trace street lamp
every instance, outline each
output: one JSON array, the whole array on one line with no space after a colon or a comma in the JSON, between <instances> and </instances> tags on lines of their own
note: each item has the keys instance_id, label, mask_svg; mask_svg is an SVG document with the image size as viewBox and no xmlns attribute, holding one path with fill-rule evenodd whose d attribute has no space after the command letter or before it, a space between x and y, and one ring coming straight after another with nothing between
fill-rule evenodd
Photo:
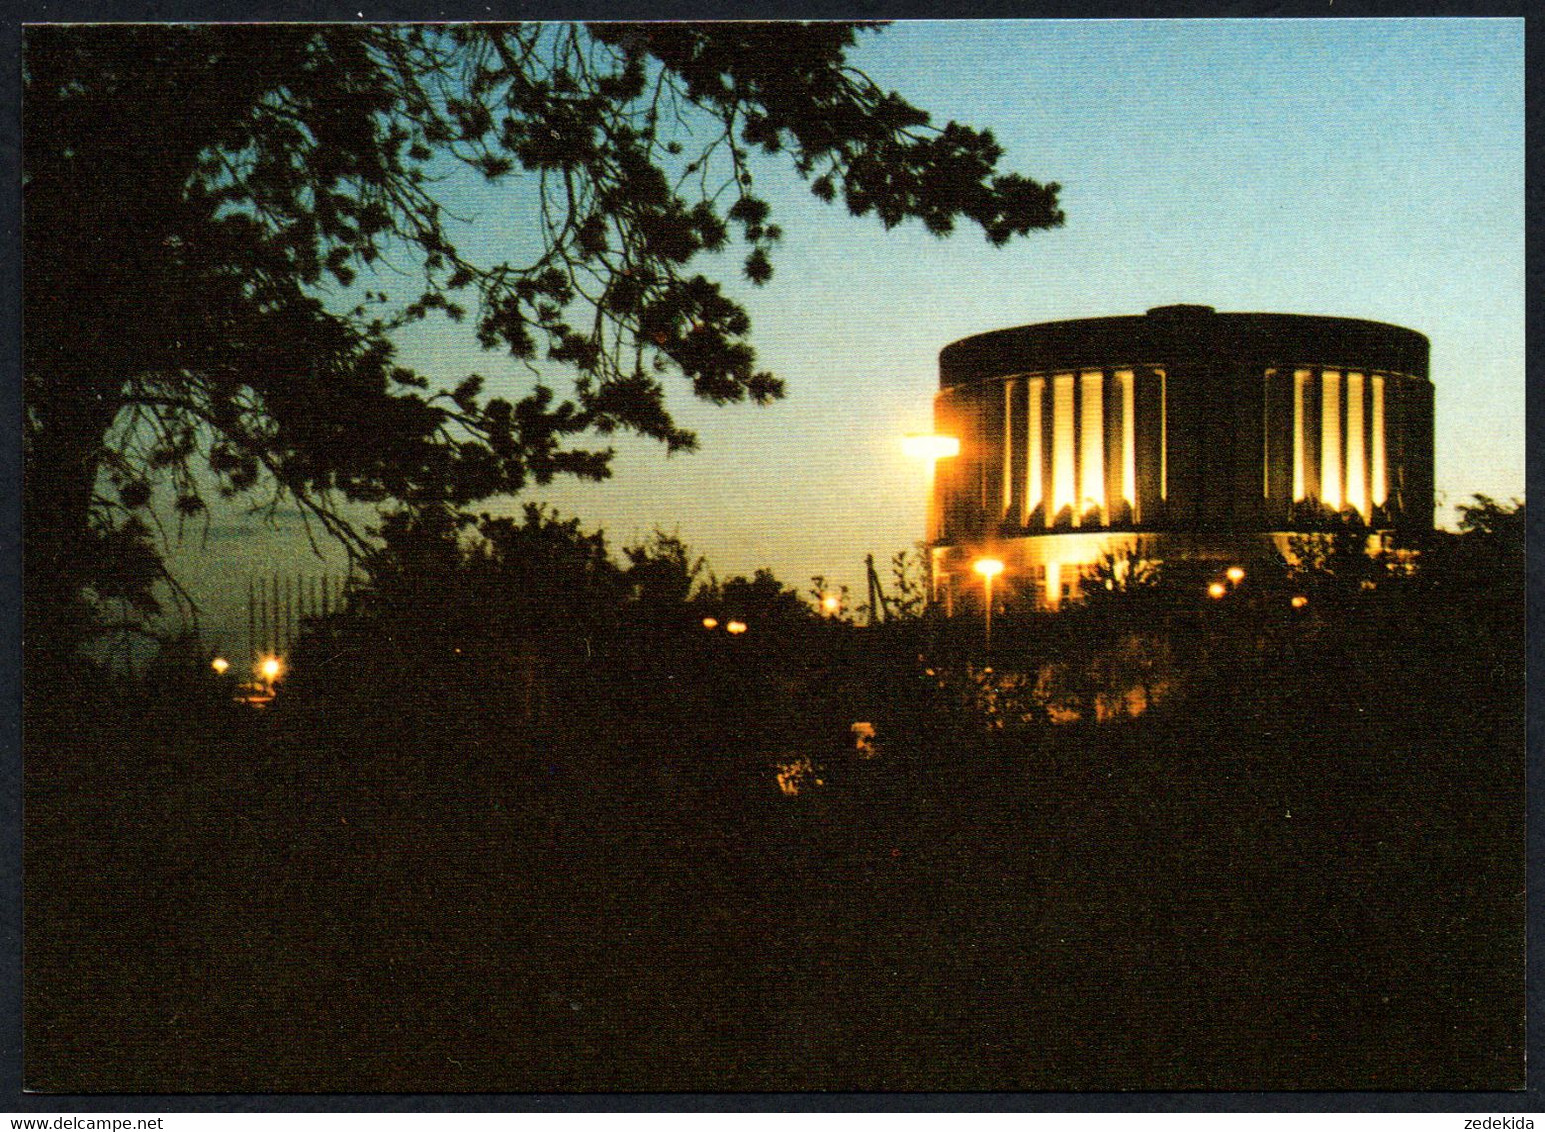
<instances>
[{"instance_id":1,"label":"street lamp","mask_svg":"<svg viewBox=\"0 0 1545 1132\"><path fill-rule=\"evenodd\" d=\"M1208 596L1215 600L1223 598L1227 592L1227 587L1221 582L1214 582L1209 585L1207 590Z\"/></svg>"},{"instance_id":2,"label":"street lamp","mask_svg":"<svg viewBox=\"0 0 1545 1132\"><path fill-rule=\"evenodd\" d=\"M215 656L211 662L211 667L217 676L224 676L229 668L229 661L221 656Z\"/></svg>"},{"instance_id":3,"label":"street lamp","mask_svg":"<svg viewBox=\"0 0 1545 1132\"><path fill-rule=\"evenodd\" d=\"M839 596L835 594L828 593L821 596L820 606L824 615L829 617L834 615L841 609L841 600Z\"/></svg>"},{"instance_id":4,"label":"street lamp","mask_svg":"<svg viewBox=\"0 0 1545 1132\"><path fill-rule=\"evenodd\" d=\"M1226 572L1226 577L1231 584L1237 585L1245 578L1245 570L1241 567L1236 565L1228 568Z\"/></svg>"},{"instance_id":5,"label":"street lamp","mask_svg":"<svg viewBox=\"0 0 1545 1132\"><path fill-rule=\"evenodd\" d=\"M273 686L283 671L282 661L276 656L271 655L261 659L258 666L258 672L266 683L268 692L272 694Z\"/></svg>"},{"instance_id":6,"label":"street lamp","mask_svg":"<svg viewBox=\"0 0 1545 1132\"><path fill-rule=\"evenodd\" d=\"M985 615L984 630L984 651L990 652L991 640L992 600L993 578L1005 570L1004 562L995 558L980 558L973 563L973 570L984 578Z\"/></svg>"}]
</instances>

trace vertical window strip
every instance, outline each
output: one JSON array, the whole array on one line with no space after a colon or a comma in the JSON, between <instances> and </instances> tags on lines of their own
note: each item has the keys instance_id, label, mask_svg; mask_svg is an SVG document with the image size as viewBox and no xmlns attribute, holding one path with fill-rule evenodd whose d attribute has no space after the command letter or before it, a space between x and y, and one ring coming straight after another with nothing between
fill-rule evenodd
<instances>
[{"instance_id":1,"label":"vertical window strip","mask_svg":"<svg viewBox=\"0 0 1545 1132\"><path fill-rule=\"evenodd\" d=\"M1167 500L1167 459L1168 439L1167 416L1167 375L1164 369L1155 370L1160 382L1160 500Z\"/></svg>"},{"instance_id":2,"label":"vertical window strip","mask_svg":"<svg viewBox=\"0 0 1545 1132\"><path fill-rule=\"evenodd\" d=\"M1135 422L1135 380L1133 370L1122 370L1115 373L1121 389L1122 437L1122 473L1121 496L1128 508L1135 507L1136 495Z\"/></svg>"},{"instance_id":3,"label":"vertical window strip","mask_svg":"<svg viewBox=\"0 0 1545 1132\"><path fill-rule=\"evenodd\" d=\"M1321 449L1321 503L1338 513L1343 507L1343 495L1345 452L1341 432L1341 375L1339 371L1325 370L1322 374Z\"/></svg>"},{"instance_id":4,"label":"vertical window strip","mask_svg":"<svg viewBox=\"0 0 1545 1132\"><path fill-rule=\"evenodd\" d=\"M1370 493L1372 505L1382 507L1387 501L1387 481L1385 435L1385 378L1375 374L1371 379L1371 473Z\"/></svg>"},{"instance_id":5,"label":"vertical window strip","mask_svg":"<svg viewBox=\"0 0 1545 1132\"><path fill-rule=\"evenodd\" d=\"M1044 486L1042 480L1043 446L1043 412L1044 378L1030 378L1028 390L1026 483L1025 507L1026 521L1035 508L1044 503Z\"/></svg>"},{"instance_id":6,"label":"vertical window strip","mask_svg":"<svg viewBox=\"0 0 1545 1132\"><path fill-rule=\"evenodd\" d=\"M1364 374L1350 371L1346 376L1346 483L1347 503L1358 510L1365 520L1370 516L1365 474Z\"/></svg>"},{"instance_id":7,"label":"vertical window strip","mask_svg":"<svg viewBox=\"0 0 1545 1132\"><path fill-rule=\"evenodd\" d=\"M1306 426L1305 400L1306 386L1312 372L1306 369L1296 369L1294 374L1293 425L1293 477L1292 496L1295 503L1307 498L1308 486L1305 430Z\"/></svg>"},{"instance_id":8,"label":"vertical window strip","mask_svg":"<svg viewBox=\"0 0 1545 1132\"><path fill-rule=\"evenodd\" d=\"M1053 523L1064 507L1075 507L1074 490L1073 410L1074 390L1074 374L1058 374L1053 379L1053 476L1051 514Z\"/></svg>"},{"instance_id":9,"label":"vertical window strip","mask_svg":"<svg viewBox=\"0 0 1545 1132\"><path fill-rule=\"evenodd\" d=\"M1078 520L1091 509L1097 509L1100 524L1105 522L1107 504L1104 480L1104 442L1103 371L1087 371L1081 374L1082 394L1082 408L1079 437L1081 464L1080 498L1076 508Z\"/></svg>"}]
</instances>

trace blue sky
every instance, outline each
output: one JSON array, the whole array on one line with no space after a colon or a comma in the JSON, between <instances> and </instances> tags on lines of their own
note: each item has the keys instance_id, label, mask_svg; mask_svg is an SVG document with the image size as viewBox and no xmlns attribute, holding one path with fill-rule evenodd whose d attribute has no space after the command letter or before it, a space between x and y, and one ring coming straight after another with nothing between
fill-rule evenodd
<instances>
[{"instance_id":1,"label":"blue sky","mask_svg":"<svg viewBox=\"0 0 1545 1132\"><path fill-rule=\"evenodd\" d=\"M768 167L757 183L786 232L768 287L744 284L733 251L704 269L722 274L750 309L761 362L788 382L789 397L771 408L699 406L682 389L673 402L680 419L699 431L701 451L669 458L648 442L621 441L613 479L600 485L558 484L534 494L626 544L658 527L679 532L723 577L765 565L802 590L820 573L862 590L864 554L883 560L922 537L925 473L899 451L900 435L929 428L939 348L970 333L1038 321L1139 312L1166 303L1372 318L1414 328L1430 337L1437 399L1437 489L1450 505L1480 491L1503 498L1524 493L1524 140L1522 20L1413 20L908 22L864 38L852 62L936 117L994 129L1009 168L1061 185L1067 226L994 250L971 228L940 241L913 225L890 231L817 201L792 177ZM228 579L272 567L316 570L291 535L216 542L178 556L211 621L235 624ZM406 358L447 383L474 369L514 388L530 379L509 361L477 351L465 329L441 328L403 343ZM521 211L482 196L474 206L491 247L517 231Z\"/></svg>"}]
</instances>

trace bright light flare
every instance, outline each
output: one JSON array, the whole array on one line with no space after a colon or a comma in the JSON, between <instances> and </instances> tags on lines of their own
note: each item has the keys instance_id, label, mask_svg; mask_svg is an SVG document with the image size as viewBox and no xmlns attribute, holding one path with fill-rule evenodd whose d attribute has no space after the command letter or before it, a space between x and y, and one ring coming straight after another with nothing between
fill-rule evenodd
<instances>
[{"instance_id":1,"label":"bright light flare","mask_svg":"<svg viewBox=\"0 0 1545 1132\"><path fill-rule=\"evenodd\" d=\"M283 671L283 663L278 657L270 656L262 659L258 666L258 672L266 680L270 682L277 680Z\"/></svg>"},{"instance_id":2,"label":"bright light flare","mask_svg":"<svg viewBox=\"0 0 1545 1132\"><path fill-rule=\"evenodd\" d=\"M1236 585L1244 579L1245 575L1245 570L1239 566L1230 566L1226 572L1226 576L1229 582Z\"/></svg>"},{"instance_id":3,"label":"bright light flare","mask_svg":"<svg viewBox=\"0 0 1545 1132\"><path fill-rule=\"evenodd\" d=\"M230 667L229 661L223 657L216 656L211 662L211 667L216 674L223 677Z\"/></svg>"},{"instance_id":4,"label":"bright light flare","mask_svg":"<svg viewBox=\"0 0 1545 1132\"><path fill-rule=\"evenodd\" d=\"M826 594L822 596L820 604L823 612L828 615L832 615L838 612L841 607L841 600L837 595L831 594Z\"/></svg>"},{"instance_id":5,"label":"bright light flare","mask_svg":"<svg viewBox=\"0 0 1545 1132\"><path fill-rule=\"evenodd\" d=\"M909 456L917 459L934 460L957 456L960 451L960 441L957 437L929 434L907 434L902 441L903 451Z\"/></svg>"},{"instance_id":6,"label":"bright light flare","mask_svg":"<svg viewBox=\"0 0 1545 1132\"><path fill-rule=\"evenodd\" d=\"M1208 596L1215 600L1223 598L1227 592L1227 588L1223 582L1215 582L1210 584L1207 590Z\"/></svg>"},{"instance_id":7,"label":"bright light flare","mask_svg":"<svg viewBox=\"0 0 1545 1132\"><path fill-rule=\"evenodd\" d=\"M703 618L701 624L707 630L712 630L718 627L719 623L717 619L711 616Z\"/></svg>"},{"instance_id":8,"label":"bright light flare","mask_svg":"<svg viewBox=\"0 0 1545 1132\"><path fill-rule=\"evenodd\" d=\"M726 631L732 635L739 635L747 632L747 626L744 622L736 620L731 620L725 627Z\"/></svg>"},{"instance_id":9,"label":"bright light flare","mask_svg":"<svg viewBox=\"0 0 1545 1132\"><path fill-rule=\"evenodd\" d=\"M991 579L1004 571L1005 565L1001 560L994 558L983 558L975 561L972 568L977 573L985 578Z\"/></svg>"},{"instance_id":10,"label":"bright light flare","mask_svg":"<svg viewBox=\"0 0 1545 1132\"><path fill-rule=\"evenodd\" d=\"M1291 599L1290 603L1293 609L1303 609L1308 603L1308 598L1303 595L1294 595Z\"/></svg>"}]
</instances>

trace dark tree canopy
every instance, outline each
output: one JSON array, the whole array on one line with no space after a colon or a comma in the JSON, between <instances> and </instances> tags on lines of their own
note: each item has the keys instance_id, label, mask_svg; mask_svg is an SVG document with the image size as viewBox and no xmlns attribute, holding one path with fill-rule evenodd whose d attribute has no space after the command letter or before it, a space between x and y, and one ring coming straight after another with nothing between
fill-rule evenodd
<instances>
[{"instance_id":1,"label":"dark tree canopy","mask_svg":"<svg viewBox=\"0 0 1545 1132\"><path fill-rule=\"evenodd\" d=\"M892 226L913 218L940 235L967 219L993 243L1061 223L1056 186L997 171L1000 149L989 133L930 119L845 63L862 24L364 25L30 27L24 40L25 508L29 615L67 641L85 633L88 595L126 588L109 541L144 543L154 500L168 493L179 516L200 514L206 490L294 499L312 519L346 539L358 539L337 510L341 500L459 506L562 474L603 478L610 453L570 442L627 430L687 449L695 439L672 420L663 384L674 376L710 402L777 399L782 383L756 366L747 312L697 267L700 255L735 246L745 277L765 283L780 233L752 170L780 153L817 196ZM442 392L394 360L393 332L429 315L468 321L481 344L532 363L532 386L516 399L488 395L475 375ZM524 261L480 263L460 250L443 183L458 172L519 183L537 205L519 217L536 253ZM540 374L569 373L560 390Z\"/></svg>"}]
</instances>

